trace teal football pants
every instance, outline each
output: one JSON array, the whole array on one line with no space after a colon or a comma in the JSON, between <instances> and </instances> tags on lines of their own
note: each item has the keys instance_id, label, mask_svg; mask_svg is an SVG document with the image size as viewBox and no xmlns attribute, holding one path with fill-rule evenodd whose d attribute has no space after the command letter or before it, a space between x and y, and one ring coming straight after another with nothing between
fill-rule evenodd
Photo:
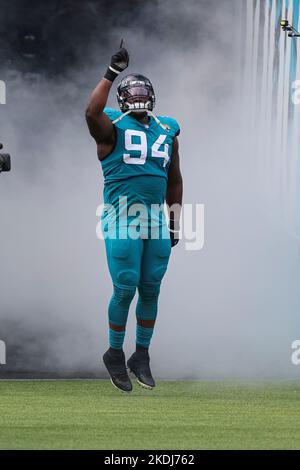
<instances>
[{"instance_id":1,"label":"teal football pants","mask_svg":"<svg viewBox=\"0 0 300 470\"><path fill-rule=\"evenodd\" d=\"M161 282L166 271L171 251L171 244L170 239L115 239L105 238L108 265L113 283L113 294L110 301L108 314L109 318L109 338L110 348L121 349L124 341L127 319L130 305L138 288L138 300L136 310L137 325L136 332L136 344L148 348L152 337L157 314L158 300Z\"/></svg>"}]
</instances>

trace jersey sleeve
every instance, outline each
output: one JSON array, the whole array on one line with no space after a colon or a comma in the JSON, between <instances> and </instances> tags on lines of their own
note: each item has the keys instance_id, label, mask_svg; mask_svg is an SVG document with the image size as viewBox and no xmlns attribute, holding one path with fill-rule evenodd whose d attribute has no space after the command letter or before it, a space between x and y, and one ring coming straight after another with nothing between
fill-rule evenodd
<instances>
[{"instance_id":1,"label":"jersey sleeve","mask_svg":"<svg viewBox=\"0 0 300 470\"><path fill-rule=\"evenodd\" d=\"M116 110L112 108L106 107L104 110L104 112L112 122L119 117L122 113L121 111Z\"/></svg>"},{"instance_id":2,"label":"jersey sleeve","mask_svg":"<svg viewBox=\"0 0 300 470\"><path fill-rule=\"evenodd\" d=\"M173 123L175 135L175 137L179 136L180 132L180 127L178 122L174 119L173 120L174 125Z\"/></svg>"},{"instance_id":3,"label":"jersey sleeve","mask_svg":"<svg viewBox=\"0 0 300 470\"><path fill-rule=\"evenodd\" d=\"M170 128L170 132L173 137L177 137L180 133L180 127L178 123L175 119L169 117L161 116L159 118L163 124L169 127Z\"/></svg>"}]
</instances>

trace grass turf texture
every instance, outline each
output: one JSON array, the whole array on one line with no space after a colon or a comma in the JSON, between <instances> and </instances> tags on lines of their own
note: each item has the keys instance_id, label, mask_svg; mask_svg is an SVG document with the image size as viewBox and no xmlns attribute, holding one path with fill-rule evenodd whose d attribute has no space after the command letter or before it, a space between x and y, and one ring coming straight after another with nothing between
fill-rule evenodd
<instances>
[{"instance_id":1,"label":"grass turf texture","mask_svg":"<svg viewBox=\"0 0 300 470\"><path fill-rule=\"evenodd\" d=\"M204 382L158 382L157 388L152 391L143 390L136 385L134 392L129 395L124 395L113 389L108 381L0 381L0 449L181 449L300 449L300 383L270 384L252 384Z\"/></svg>"}]
</instances>

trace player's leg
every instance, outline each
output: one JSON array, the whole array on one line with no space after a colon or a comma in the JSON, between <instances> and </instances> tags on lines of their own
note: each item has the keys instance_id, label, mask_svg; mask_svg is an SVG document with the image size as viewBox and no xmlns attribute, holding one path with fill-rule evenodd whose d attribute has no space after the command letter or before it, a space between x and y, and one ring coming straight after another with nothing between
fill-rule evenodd
<instances>
[{"instance_id":1,"label":"player's leg","mask_svg":"<svg viewBox=\"0 0 300 470\"><path fill-rule=\"evenodd\" d=\"M132 301L140 279L140 269L143 244L141 239L133 240L129 238L124 240L119 239L115 240L106 239L106 248L108 264L113 284L113 294L110 301L108 310L109 322L109 343L112 348L117 349L122 349L124 340L127 320L130 305Z\"/></svg>"},{"instance_id":2,"label":"player's leg","mask_svg":"<svg viewBox=\"0 0 300 470\"><path fill-rule=\"evenodd\" d=\"M125 335L127 319L130 306L135 294L136 288L139 283L142 251L143 246L141 240L133 240L129 238L124 240L118 239L105 239L108 264L113 283L113 294L109 304L108 314L109 318L109 343L110 347L103 357L104 362L111 377L112 383L123 391L130 391L132 386L126 370L124 353L122 349Z\"/></svg>"},{"instance_id":3,"label":"player's leg","mask_svg":"<svg viewBox=\"0 0 300 470\"><path fill-rule=\"evenodd\" d=\"M171 250L170 239L148 239L144 241L144 247L142 259L140 282L138 286L139 295L136 312L137 321L136 344L145 348L149 348L153 332L158 309L158 299L160 291L161 282L167 270Z\"/></svg>"},{"instance_id":4,"label":"player's leg","mask_svg":"<svg viewBox=\"0 0 300 470\"><path fill-rule=\"evenodd\" d=\"M150 368L149 348L154 329L158 308L158 301L161 282L167 269L171 248L170 239L149 239L144 241L144 247L141 268L141 276L138 288L139 295L136 312L137 323L136 336L136 351L128 361L128 366L131 371L135 373L140 384L148 388L153 388L155 385Z\"/></svg>"}]
</instances>

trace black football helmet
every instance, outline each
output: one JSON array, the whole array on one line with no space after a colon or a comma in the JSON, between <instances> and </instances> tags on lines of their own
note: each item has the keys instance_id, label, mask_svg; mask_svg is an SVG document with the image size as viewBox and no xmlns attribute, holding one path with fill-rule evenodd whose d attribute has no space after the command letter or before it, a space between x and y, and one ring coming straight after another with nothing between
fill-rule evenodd
<instances>
[{"instance_id":1,"label":"black football helmet","mask_svg":"<svg viewBox=\"0 0 300 470\"><path fill-rule=\"evenodd\" d=\"M132 111L135 112L144 112L148 110L153 111L155 104L155 95L153 87L149 79L142 75L138 74L130 74L122 79L117 89L117 98L119 106L122 112Z\"/></svg>"}]
</instances>

